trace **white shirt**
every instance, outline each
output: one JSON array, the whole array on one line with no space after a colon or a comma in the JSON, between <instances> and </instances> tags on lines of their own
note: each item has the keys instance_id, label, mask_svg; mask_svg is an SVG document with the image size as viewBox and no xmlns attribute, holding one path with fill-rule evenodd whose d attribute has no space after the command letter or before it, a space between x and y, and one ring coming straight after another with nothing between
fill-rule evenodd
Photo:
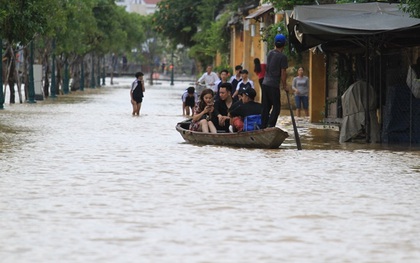
<instances>
[{"instance_id":1,"label":"white shirt","mask_svg":"<svg viewBox=\"0 0 420 263\"><path fill-rule=\"evenodd\" d=\"M231 77L229 81L230 83L234 82L232 81L236 79L238 82L241 80L241 76L240 75L238 79L236 75L234 75L232 76Z\"/></svg>"},{"instance_id":2,"label":"white shirt","mask_svg":"<svg viewBox=\"0 0 420 263\"><path fill-rule=\"evenodd\" d=\"M188 92L189 91L185 90L181 97L182 101L182 102L186 102L186 100L188 96ZM194 101L197 102L198 100L198 96L197 92L194 92Z\"/></svg>"},{"instance_id":3,"label":"white shirt","mask_svg":"<svg viewBox=\"0 0 420 263\"><path fill-rule=\"evenodd\" d=\"M255 90L254 84L252 80L249 79L245 82L242 80L239 82L236 88L236 90L239 90L240 87L249 83L249 84L253 90L254 88Z\"/></svg>"},{"instance_id":4,"label":"white shirt","mask_svg":"<svg viewBox=\"0 0 420 263\"><path fill-rule=\"evenodd\" d=\"M211 88L214 91L217 91L217 87L215 84L219 79L218 75L214 72L211 72L209 75L206 71L198 80L199 83L201 83L204 81L205 84L207 88ZM215 89L216 87L216 90Z\"/></svg>"}]
</instances>

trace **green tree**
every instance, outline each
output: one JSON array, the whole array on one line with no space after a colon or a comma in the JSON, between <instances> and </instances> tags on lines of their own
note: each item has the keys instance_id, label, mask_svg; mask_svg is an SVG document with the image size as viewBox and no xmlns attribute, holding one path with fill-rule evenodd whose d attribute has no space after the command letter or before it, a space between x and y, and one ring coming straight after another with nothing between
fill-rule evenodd
<instances>
[{"instance_id":1,"label":"green tree","mask_svg":"<svg viewBox=\"0 0 420 263\"><path fill-rule=\"evenodd\" d=\"M114 53L118 54L126 52L130 52L133 47L138 46L144 39L143 21L141 15L133 13L127 13L123 8L116 5L114 1L110 0L72 0L70 1L62 0L62 7L65 11L66 23L58 32L56 36L57 42L56 52L59 56L61 65L69 65L73 81L71 85L72 90L76 90L80 88L81 80L81 67L83 62L85 68L84 73L85 85L89 85L93 78L97 79L104 70L105 64L105 55L109 53Z\"/></svg>"},{"instance_id":2,"label":"green tree","mask_svg":"<svg viewBox=\"0 0 420 263\"><path fill-rule=\"evenodd\" d=\"M144 62L150 68L149 75L150 73L149 80L149 84L153 86L153 73L158 71L159 65L158 61L160 61L160 58L165 49L165 43L163 43L159 34L155 29L154 25L153 20L154 19L152 15L142 16L142 23L145 36L145 41L141 42L141 45L136 48L141 51L141 58ZM171 46L171 50L176 47Z\"/></svg>"},{"instance_id":3,"label":"green tree","mask_svg":"<svg viewBox=\"0 0 420 263\"><path fill-rule=\"evenodd\" d=\"M154 13L153 21L155 26L155 30L167 38L178 44L182 44L185 46L190 47L194 45L193 37L198 30L198 26L202 16L198 11L198 7L202 4L203 0L185 0L181 1L177 0L162 0L157 5L158 7L158 11Z\"/></svg>"},{"instance_id":4,"label":"green tree","mask_svg":"<svg viewBox=\"0 0 420 263\"><path fill-rule=\"evenodd\" d=\"M190 55L195 58L199 61L201 65L206 65L211 64L216 53L219 52L224 59L223 63L227 64L228 59L225 55L229 53L230 34L229 29L227 26L227 23L230 18L230 13L226 13L221 15L219 19L211 23L209 27L205 30L198 32L193 38L197 44L192 47L190 51Z\"/></svg>"},{"instance_id":5,"label":"green tree","mask_svg":"<svg viewBox=\"0 0 420 263\"><path fill-rule=\"evenodd\" d=\"M409 13L411 17L418 18L420 18L420 1L416 0L403 0L401 4L401 9L405 12Z\"/></svg>"},{"instance_id":6,"label":"green tree","mask_svg":"<svg viewBox=\"0 0 420 263\"><path fill-rule=\"evenodd\" d=\"M163 0L158 5L159 9L154 15L153 21L156 29L162 36L167 38L173 45L182 44L187 48L192 48L190 55L202 64L206 64L210 63L218 52L225 56L229 53L228 49L230 41L228 22L233 15L240 12L241 14L252 7L258 6L259 0L232 0L228 1L218 0L189 0L185 1L175 0Z\"/></svg>"},{"instance_id":7,"label":"green tree","mask_svg":"<svg viewBox=\"0 0 420 263\"><path fill-rule=\"evenodd\" d=\"M16 47L25 47L38 36L42 35L49 31L55 25L53 24L60 22L50 18L59 12L58 0L26 0L22 1L14 0L0 0L0 37L5 44L6 48L7 67L6 68L7 81L9 85L11 94L10 99L10 103L15 103L14 85L18 78L16 73L15 60L15 52ZM20 85L18 85L18 90L20 97L20 103L22 101L20 90ZM25 55L29 55L27 51ZM23 69L27 69L26 65Z\"/></svg>"}]
</instances>

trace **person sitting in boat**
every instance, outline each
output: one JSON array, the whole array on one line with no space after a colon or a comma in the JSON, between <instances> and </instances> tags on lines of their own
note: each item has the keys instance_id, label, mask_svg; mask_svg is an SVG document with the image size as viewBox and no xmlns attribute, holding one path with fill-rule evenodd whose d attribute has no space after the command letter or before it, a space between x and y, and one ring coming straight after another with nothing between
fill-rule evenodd
<instances>
[{"instance_id":1,"label":"person sitting in boat","mask_svg":"<svg viewBox=\"0 0 420 263\"><path fill-rule=\"evenodd\" d=\"M233 105L231 107L229 111L230 111L237 108L238 107L243 104L242 98L244 93L246 89L245 87L241 87L238 92L238 95L236 99L234 98L233 98L235 101Z\"/></svg>"},{"instance_id":2,"label":"person sitting in boat","mask_svg":"<svg viewBox=\"0 0 420 263\"><path fill-rule=\"evenodd\" d=\"M253 88L249 87L243 91L242 98L242 104L232 109L229 113L234 133L236 131L242 131L244 127L244 119L249 116L254 115L261 115L262 109L262 105L254 100L256 96L256 92Z\"/></svg>"},{"instance_id":3,"label":"person sitting in boat","mask_svg":"<svg viewBox=\"0 0 420 263\"><path fill-rule=\"evenodd\" d=\"M232 87L231 83L225 82L227 83L222 83L219 87L219 98L215 103L214 119L213 122L218 130L223 130L221 131L229 132L230 117L228 115L228 111L237 100L232 98Z\"/></svg>"},{"instance_id":4,"label":"person sitting in boat","mask_svg":"<svg viewBox=\"0 0 420 263\"><path fill-rule=\"evenodd\" d=\"M188 87L184 92L181 97L182 101L183 115L184 115L190 116L190 112L191 110L191 115L193 115L195 106L198 101L198 95L195 91L195 88L193 87Z\"/></svg>"},{"instance_id":5,"label":"person sitting in boat","mask_svg":"<svg viewBox=\"0 0 420 263\"><path fill-rule=\"evenodd\" d=\"M190 130L195 131L201 131L205 133L217 133L217 130L212 120L212 116L214 111L214 93L212 89L205 89L201 92L199 102L195 109L195 113L192 117L192 121L190 126Z\"/></svg>"},{"instance_id":6,"label":"person sitting in boat","mask_svg":"<svg viewBox=\"0 0 420 263\"><path fill-rule=\"evenodd\" d=\"M229 71L226 69L222 69L219 74L220 78L219 80L215 82L216 89L215 90L215 101L218 101L219 99L219 92L221 85L228 82Z\"/></svg>"}]
</instances>

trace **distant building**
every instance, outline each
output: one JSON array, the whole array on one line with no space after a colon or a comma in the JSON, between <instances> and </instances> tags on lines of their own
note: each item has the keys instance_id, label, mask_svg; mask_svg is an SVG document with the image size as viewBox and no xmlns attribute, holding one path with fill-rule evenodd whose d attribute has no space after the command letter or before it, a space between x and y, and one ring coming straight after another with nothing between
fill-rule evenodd
<instances>
[{"instance_id":1,"label":"distant building","mask_svg":"<svg viewBox=\"0 0 420 263\"><path fill-rule=\"evenodd\" d=\"M157 8L156 4L157 5L161 0L117 0L115 1L118 6L124 6L127 12L132 12L137 13L143 15L153 14L156 10Z\"/></svg>"}]
</instances>

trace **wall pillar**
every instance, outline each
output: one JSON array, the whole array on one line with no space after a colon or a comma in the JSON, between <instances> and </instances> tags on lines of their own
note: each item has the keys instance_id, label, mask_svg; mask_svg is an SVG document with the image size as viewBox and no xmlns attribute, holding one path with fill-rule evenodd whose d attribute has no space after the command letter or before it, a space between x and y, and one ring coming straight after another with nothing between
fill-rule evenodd
<instances>
[{"instance_id":1,"label":"wall pillar","mask_svg":"<svg viewBox=\"0 0 420 263\"><path fill-rule=\"evenodd\" d=\"M309 80L310 89L309 106L310 123L322 122L324 118L325 105L326 97L326 82L327 80L325 64L324 54L314 54L311 50L309 53L309 65L310 69Z\"/></svg>"}]
</instances>

